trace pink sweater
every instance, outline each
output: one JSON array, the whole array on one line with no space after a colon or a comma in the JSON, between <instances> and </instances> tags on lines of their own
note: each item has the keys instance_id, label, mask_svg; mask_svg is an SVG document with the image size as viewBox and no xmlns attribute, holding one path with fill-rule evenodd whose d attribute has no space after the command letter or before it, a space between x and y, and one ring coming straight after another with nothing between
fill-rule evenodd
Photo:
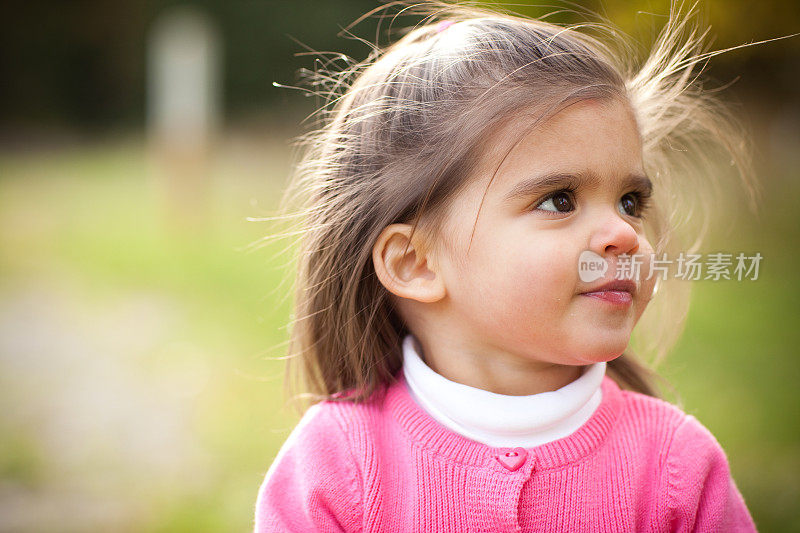
<instances>
[{"instance_id":1,"label":"pink sweater","mask_svg":"<svg viewBox=\"0 0 800 533\"><path fill-rule=\"evenodd\" d=\"M531 448L494 448L466 438L440 425L413 401L401 372L382 398L379 394L367 403L322 402L310 408L280 450L259 491L255 513L255 531L386 531L390 532L543 531L631 532L636 531L755 531L755 525L731 476L725 453L711 433L695 419L667 402L621 389L607 376L602 379L603 401L588 421L570 436Z\"/></svg>"}]
</instances>

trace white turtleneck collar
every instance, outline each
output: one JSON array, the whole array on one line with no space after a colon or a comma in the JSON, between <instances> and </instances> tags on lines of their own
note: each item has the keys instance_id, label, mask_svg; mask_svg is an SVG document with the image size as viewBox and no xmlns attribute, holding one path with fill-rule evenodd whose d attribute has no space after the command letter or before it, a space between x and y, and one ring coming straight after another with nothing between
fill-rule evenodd
<instances>
[{"instance_id":1,"label":"white turtleneck collar","mask_svg":"<svg viewBox=\"0 0 800 533\"><path fill-rule=\"evenodd\" d=\"M502 395L451 381L431 369L421 358L415 345L416 339L409 333L403 340L403 373L413 398L426 412L443 425L467 438L495 447L533 447L568 436L585 423L600 404L602 399L601 384L605 374L606 362L601 362L587 366L580 378L557 390L524 396Z\"/></svg>"}]
</instances>

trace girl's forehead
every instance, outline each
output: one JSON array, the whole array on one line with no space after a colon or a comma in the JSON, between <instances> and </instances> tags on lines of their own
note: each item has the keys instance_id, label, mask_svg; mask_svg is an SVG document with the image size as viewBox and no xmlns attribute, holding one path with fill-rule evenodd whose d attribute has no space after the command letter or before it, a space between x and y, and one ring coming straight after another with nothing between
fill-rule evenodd
<instances>
[{"instance_id":1,"label":"girl's forehead","mask_svg":"<svg viewBox=\"0 0 800 533\"><path fill-rule=\"evenodd\" d=\"M553 170L593 172L599 176L636 171L642 172L642 147L640 135L633 114L624 103L616 100L583 100L571 104L549 117L544 117L529 112L510 117L487 136L487 140L480 148L475 178L486 186L490 177L492 187L512 183L523 174L545 173Z\"/></svg>"},{"instance_id":2,"label":"girl's forehead","mask_svg":"<svg viewBox=\"0 0 800 533\"><path fill-rule=\"evenodd\" d=\"M588 99L574 102L549 115L534 111L516 113L508 117L500 125L489 132L487 147L493 152L501 152L509 148L533 143L538 144L568 140L572 142L604 132L621 132L625 130L638 133L636 123L631 108L617 99ZM590 130L586 128L590 126L598 129Z\"/></svg>"}]
</instances>

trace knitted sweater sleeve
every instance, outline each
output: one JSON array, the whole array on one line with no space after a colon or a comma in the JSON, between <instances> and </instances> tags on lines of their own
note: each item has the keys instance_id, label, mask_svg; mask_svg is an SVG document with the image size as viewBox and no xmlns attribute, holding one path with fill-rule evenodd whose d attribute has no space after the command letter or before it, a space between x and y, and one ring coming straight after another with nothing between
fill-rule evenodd
<instances>
[{"instance_id":1,"label":"knitted sweater sleeve","mask_svg":"<svg viewBox=\"0 0 800 533\"><path fill-rule=\"evenodd\" d=\"M726 455L715 437L693 416L687 415L676 430L669 449L666 466L668 483L668 504L670 516L670 530L682 532L755 532L756 528L742 496L731 475Z\"/></svg>"},{"instance_id":2,"label":"knitted sweater sleeve","mask_svg":"<svg viewBox=\"0 0 800 533\"><path fill-rule=\"evenodd\" d=\"M307 532L311 531L332 532L357 531L361 525L361 506L356 464L347 438L334 413L322 404L316 404L308 410L282 446L269 469L259 490L255 510L255 532Z\"/></svg>"}]
</instances>

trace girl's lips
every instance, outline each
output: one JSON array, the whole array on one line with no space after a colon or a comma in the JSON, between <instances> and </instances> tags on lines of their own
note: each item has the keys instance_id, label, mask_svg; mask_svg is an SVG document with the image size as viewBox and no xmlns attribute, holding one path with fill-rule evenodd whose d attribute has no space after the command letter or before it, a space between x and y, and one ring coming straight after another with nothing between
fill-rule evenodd
<instances>
[{"instance_id":1,"label":"girl's lips","mask_svg":"<svg viewBox=\"0 0 800 533\"><path fill-rule=\"evenodd\" d=\"M632 297L631 292L610 290L608 291L602 291L583 293L583 295L595 298L611 304L624 306L632 303Z\"/></svg>"}]
</instances>

